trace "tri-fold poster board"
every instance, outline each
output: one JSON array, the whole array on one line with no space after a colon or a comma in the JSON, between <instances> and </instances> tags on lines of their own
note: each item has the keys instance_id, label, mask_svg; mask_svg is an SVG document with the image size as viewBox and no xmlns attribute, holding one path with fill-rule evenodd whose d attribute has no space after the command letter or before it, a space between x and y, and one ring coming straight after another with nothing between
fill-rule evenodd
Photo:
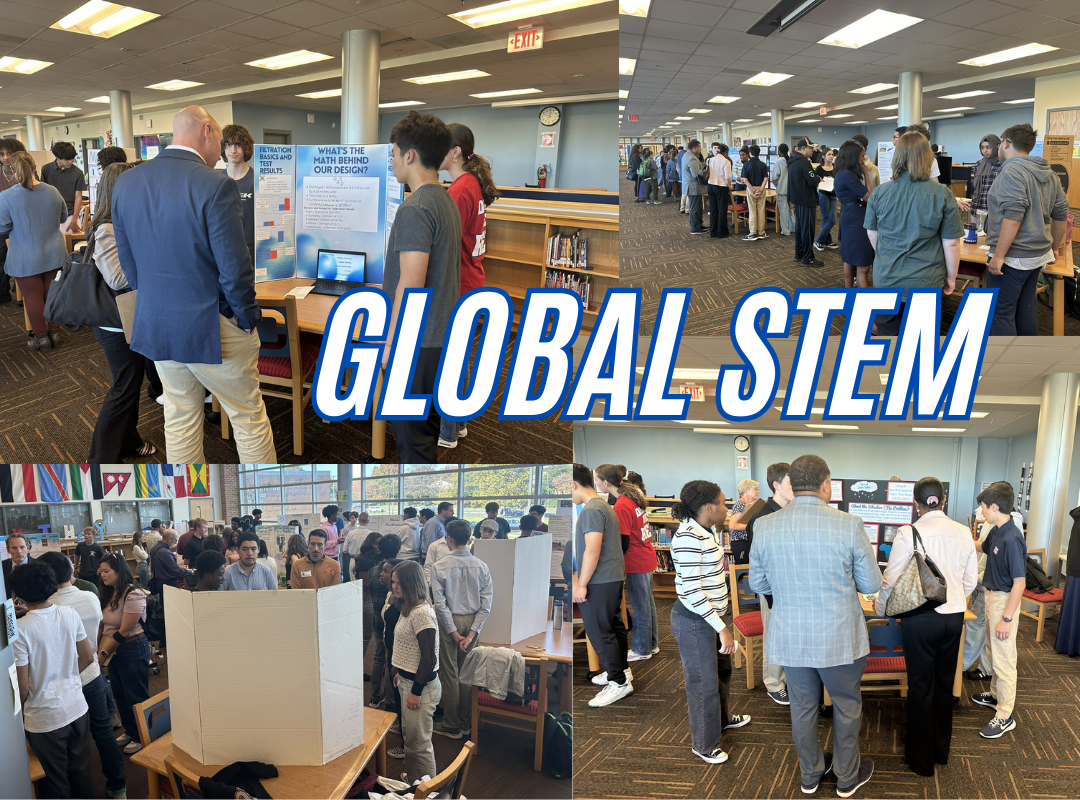
<instances>
[{"instance_id":1,"label":"tri-fold poster board","mask_svg":"<svg viewBox=\"0 0 1080 800\"><path fill-rule=\"evenodd\" d=\"M312 145L308 146L256 145L252 164L255 171L255 197L256 281L320 277L381 286L387 238L404 193L392 170L392 144L368 145ZM325 252L323 274L319 274L320 251ZM339 266L334 274L327 274L327 264ZM339 254L348 254L348 258L335 258Z\"/></svg>"},{"instance_id":2,"label":"tri-fold poster board","mask_svg":"<svg viewBox=\"0 0 1080 800\"><path fill-rule=\"evenodd\" d=\"M918 518L914 504L913 493L915 482L911 481L834 479L830 506L862 518L867 535L876 552L878 560L882 562L888 561L892 544L900 527L917 522ZM949 482L944 482L945 495L941 509L947 513Z\"/></svg>"},{"instance_id":3,"label":"tri-fold poster board","mask_svg":"<svg viewBox=\"0 0 1080 800\"><path fill-rule=\"evenodd\" d=\"M474 541L474 555L488 566L493 585L493 600L491 612L480 633L480 645L509 645L545 632L547 628L547 606L550 583L548 565L551 561L552 539L551 534L535 534L529 537L513 539L478 539Z\"/></svg>"}]
</instances>

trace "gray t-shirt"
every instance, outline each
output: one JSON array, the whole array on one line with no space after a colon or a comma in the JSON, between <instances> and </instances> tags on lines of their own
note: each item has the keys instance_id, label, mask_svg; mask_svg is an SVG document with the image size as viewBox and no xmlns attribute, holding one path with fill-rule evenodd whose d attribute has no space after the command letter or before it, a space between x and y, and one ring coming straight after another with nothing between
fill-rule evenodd
<instances>
[{"instance_id":1,"label":"gray t-shirt","mask_svg":"<svg viewBox=\"0 0 1080 800\"><path fill-rule=\"evenodd\" d=\"M456 204L442 185L428 184L415 189L398 209L389 237L385 262L383 288L393 303L400 276L400 252L427 252L429 258L424 288L433 290L429 305L421 344L423 348L442 347L451 313L460 295L460 247L462 223Z\"/></svg>"},{"instance_id":2,"label":"gray t-shirt","mask_svg":"<svg viewBox=\"0 0 1080 800\"><path fill-rule=\"evenodd\" d=\"M625 579L624 560L620 539L621 533L617 517L612 507L600 496L587 501L578 516L575 533L575 552L577 563L577 569L579 576L585 549L585 533L602 532L602 541L600 555L593 575L590 579L590 584L621 582Z\"/></svg>"}]
</instances>

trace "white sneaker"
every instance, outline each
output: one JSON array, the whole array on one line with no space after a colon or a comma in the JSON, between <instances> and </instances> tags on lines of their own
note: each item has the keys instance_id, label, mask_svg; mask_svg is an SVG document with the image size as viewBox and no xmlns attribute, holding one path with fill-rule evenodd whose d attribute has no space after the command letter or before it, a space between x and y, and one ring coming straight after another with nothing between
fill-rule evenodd
<instances>
[{"instance_id":1,"label":"white sneaker","mask_svg":"<svg viewBox=\"0 0 1080 800\"><path fill-rule=\"evenodd\" d=\"M468 433L467 427L463 426L459 430L459 438L467 437Z\"/></svg>"},{"instance_id":2,"label":"white sneaker","mask_svg":"<svg viewBox=\"0 0 1080 800\"><path fill-rule=\"evenodd\" d=\"M592 677L591 682L596 685L603 686L609 683L606 671ZM632 672L628 667L625 671L625 678L628 682L632 682Z\"/></svg>"},{"instance_id":3,"label":"white sneaker","mask_svg":"<svg viewBox=\"0 0 1080 800\"><path fill-rule=\"evenodd\" d=\"M405 756L404 748L390 748L386 751L388 757L393 758L399 760L404 760Z\"/></svg>"},{"instance_id":4,"label":"white sneaker","mask_svg":"<svg viewBox=\"0 0 1080 800\"><path fill-rule=\"evenodd\" d=\"M142 746L140 742L135 740L131 740L123 749L123 752L127 754L133 754L141 750Z\"/></svg>"},{"instance_id":5,"label":"white sneaker","mask_svg":"<svg viewBox=\"0 0 1080 800\"><path fill-rule=\"evenodd\" d=\"M589 700L588 706L595 708L605 707L633 693L632 683L628 679L625 684L620 685L609 682L596 696Z\"/></svg>"},{"instance_id":6,"label":"white sneaker","mask_svg":"<svg viewBox=\"0 0 1080 800\"><path fill-rule=\"evenodd\" d=\"M632 650L628 652L627 658L628 662L634 662L638 661L647 660L651 658L651 653L647 654L639 654Z\"/></svg>"},{"instance_id":7,"label":"white sneaker","mask_svg":"<svg viewBox=\"0 0 1080 800\"><path fill-rule=\"evenodd\" d=\"M118 746L123 746L127 744L133 740L127 733L123 733L115 739Z\"/></svg>"},{"instance_id":8,"label":"white sneaker","mask_svg":"<svg viewBox=\"0 0 1080 800\"><path fill-rule=\"evenodd\" d=\"M161 395L160 395L156 398L156 402L160 405L164 406L164 398L163 394Z\"/></svg>"},{"instance_id":9,"label":"white sneaker","mask_svg":"<svg viewBox=\"0 0 1080 800\"><path fill-rule=\"evenodd\" d=\"M650 655L654 655L659 653L661 649L658 646L654 647L650 650Z\"/></svg>"},{"instance_id":10,"label":"white sneaker","mask_svg":"<svg viewBox=\"0 0 1080 800\"><path fill-rule=\"evenodd\" d=\"M455 448L459 445L456 441L450 441L443 439L441 436L438 441L438 446L450 449Z\"/></svg>"},{"instance_id":11,"label":"white sneaker","mask_svg":"<svg viewBox=\"0 0 1080 800\"><path fill-rule=\"evenodd\" d=\"M395 721L388 730L388 732L397 735L401 735L402 733L400 721Z\"/></svg>"}]
</instances>

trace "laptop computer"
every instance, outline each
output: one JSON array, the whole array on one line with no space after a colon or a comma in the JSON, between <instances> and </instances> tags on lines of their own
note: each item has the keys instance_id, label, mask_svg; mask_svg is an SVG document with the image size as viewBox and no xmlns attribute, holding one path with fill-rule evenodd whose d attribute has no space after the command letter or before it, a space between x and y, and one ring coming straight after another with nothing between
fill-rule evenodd
<instances>
[{"instance_id":1,"label":"laptop computer","mask_svg":"<svg viewBox=\"0 0 1080 800\"><path fill-rule=\"evenodd\" d=\"M339 296L355 288L361 288L364 284L367 253L319 249L317 256L317 276L311 292L321 294Z\"/></svg>"}]
</instances>

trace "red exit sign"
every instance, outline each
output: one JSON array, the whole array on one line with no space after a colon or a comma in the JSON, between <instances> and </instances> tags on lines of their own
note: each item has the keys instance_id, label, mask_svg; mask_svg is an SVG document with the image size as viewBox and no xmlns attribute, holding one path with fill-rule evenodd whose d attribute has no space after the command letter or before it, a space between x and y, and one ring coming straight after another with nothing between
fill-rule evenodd
<instances>
[{"instance_id":1,"label":"red exit sign","mask_svg":"<svg viewBox=\"0 0 1080 800\"><path fill-rule=\"evenodd\" d=\"M508 36L508 43L507 52L511 53L538 49L542 49L543 45L543 27L541 26L527 30L522 30L511 32Z\"/></svg>"},{"instance_id":2,"label":"red exit sign","mask_svg":"<svg viewBox=\"0 0 1080 800\"><path fill-rule=\"evenodd\" d=\"M638 116L636 115L630 115L629 117L629 121L633 122L637 122L638 120Z\"/></svg>"}]
</instances>

